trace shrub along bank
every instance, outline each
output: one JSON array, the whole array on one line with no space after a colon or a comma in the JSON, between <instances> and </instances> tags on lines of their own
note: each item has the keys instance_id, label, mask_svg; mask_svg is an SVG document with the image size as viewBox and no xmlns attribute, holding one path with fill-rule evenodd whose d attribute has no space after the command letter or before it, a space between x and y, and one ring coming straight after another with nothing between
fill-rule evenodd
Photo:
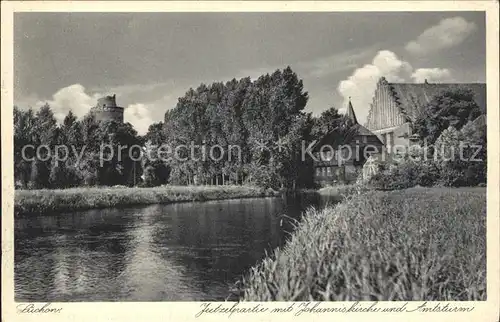
<instances>
[{"instance_id":1,"label":"shrub along bank","mask_svg":"<svg viewBox=\"0 0 500 322\"><path fill-rule=\"evenodd\" d=\"M487 170L486 119L484 115L468 123L459 130L452 126L444 130L433 144L429 146L414 146L411 153L399 158L394 162L379 163L379 172L371 178L370 183L374 188L387 190L402 189L418 185L423 186L453 186L451 187L486 185Z\"/></svg>"}]
</instances>

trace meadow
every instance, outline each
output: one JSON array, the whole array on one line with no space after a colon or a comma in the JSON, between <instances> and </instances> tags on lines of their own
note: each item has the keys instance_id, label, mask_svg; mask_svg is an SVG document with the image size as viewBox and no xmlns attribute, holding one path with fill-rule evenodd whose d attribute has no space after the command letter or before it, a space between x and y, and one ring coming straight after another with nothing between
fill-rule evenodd
<instances>
[{"instance_id":1,"label":"meadow","mask_svg":"<svg viewBox=\"0 0 500 322\"><path fill-rule=\"evenodd\" d=\"M165 204L178 202L201 201L242 198L261 197L277 195L277 192L250 186L237 186L225 185L223 186L164 186L148 188L105 187L76 188L52 190L47 189L39 190L15 190L14 212L16 215L30 213L62 212L97 208L118 207L152 204Z\"/></svg>"},{"instance_id":2,"label":"meadow","mask_svg":"<svg viewBox=\"0 0 500 322\"><path fill-rule=\"evenodd\" d=\"M353 195L338 205L321 210L309 209L283 248L277 249L251 269L239 283L237 293L243 301L316 301L393 300L405 301L414 300L486 300L486 188L449 189L445 188L412 188L404 190L387 192L373 191Z\"/></svg>"}]
</instances>

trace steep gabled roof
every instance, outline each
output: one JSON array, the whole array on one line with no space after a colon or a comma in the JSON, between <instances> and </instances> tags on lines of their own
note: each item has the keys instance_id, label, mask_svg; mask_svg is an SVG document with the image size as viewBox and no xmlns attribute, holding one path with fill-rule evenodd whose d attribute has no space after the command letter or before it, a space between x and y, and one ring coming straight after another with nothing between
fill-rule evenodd
<instances>
[{"instance_id":1,"label":"steep gabled roof","mask_svg":"<svg viewBox=\"0 0 500 322\"><path fill-rule=\"evenodd\" d=\"M350 97L349 96L349 100L347 108L345 115L345 116L353 122L353 124L358 124L358 122L355 114L354 111L351 101Z\"/></svg>"},{"instance_id":2,"label":"steep gabled roof","mask_svg":"<svg viewBox=\"0 0 500 322\"><path fill-rule=\"evenodd\" d=\"M358 135L359 136L376 136L372 132L365 127L358 123L351 101L350 97L349 100L345 115L345 117L349 119L352 123L353 124L352 128L354 136Z\"/></svg>"},{"instance_id":3,"label":"steep gabled roof","mask_svg":"<svg viewBox=\"0 0 500 322\"><path fill-rule=\"evenodd\" d=\"M376 135L365 127L359 124L355 124L353 127L354 131L355 131L356 135L363 136L376 136Z\"/></svg>"},{"instance_id":4,"label":"steep gabled roof","mask_svg":"<svg viewBox=\"0 0 500 322\"><path fill-rule=\"evenodd\" d=\"M347 137L344 137L342 141L340 137L339 138L338 128L333 129L322 137L316 142L312 148L312 151L317 151L318 147L325 145L330 145L334 148L344 144L348 144L354 141L357 136L368 136L372 137L382 144L379 138L365 127L359 124L354 124L349 130Z\"/></svg>"},{"instance_id":5,"label":"steep gabled roof","mask_svg":"<svg viewBox=\"0 0 500 322\"><path fill-rule=\"evenodd\" d=\"M396 98L403 113L413 120L417 117L420 112L432 99L434 97L443 91L459 87L467 88L474 92L476 102L484 113L486 113L486 84L482 83L421 83L417 84L409 83L388 83L392 90L395 97Z\"/></svg>"},{"instance_id":6,"label":"steep gabled roof","mask_svg":"<svg viewBox=\"0 0 500 322\"><path fill-rule=\"evenodd\" d=\"M351 101L349 100L346 112L343 116L348 119L353 123L349 130L344 142L340 142L339 137L335 137L338 135L338 127L330 131L317 141L313 148L314 151L318 146L334 143L334 148L338 145L350 143L357 136L372 136L376 138L380 141L376 135L365 127L358 123Z\"/></svg>"}]
</instances>

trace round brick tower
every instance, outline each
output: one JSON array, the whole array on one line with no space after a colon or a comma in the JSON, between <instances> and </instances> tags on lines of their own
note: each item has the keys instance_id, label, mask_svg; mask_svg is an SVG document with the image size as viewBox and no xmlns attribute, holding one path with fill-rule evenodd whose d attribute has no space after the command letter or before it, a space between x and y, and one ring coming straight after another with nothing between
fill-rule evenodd
<instances>
[{"instance_id":1,"label":"round brick tower","mask_svg":"<svg viewBox=\"0 0 500 322\"><path fill-rule=\"evenodd\" d=\"M94 115L97 121L114 121L118 122L123 123L124 117L123 118L124 112L124 108L117 106L116 101L116 95L111 96L106 96L98 99L96 106L92 108L92 112Z\"/></svg>"}]
</instances>

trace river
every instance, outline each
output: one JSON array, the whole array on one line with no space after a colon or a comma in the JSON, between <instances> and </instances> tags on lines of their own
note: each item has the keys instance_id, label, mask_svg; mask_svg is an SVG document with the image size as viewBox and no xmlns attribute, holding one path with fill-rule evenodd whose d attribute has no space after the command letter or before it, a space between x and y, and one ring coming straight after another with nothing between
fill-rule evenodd
<instances>
[{"instance_id":1,"label":"river","mask_svg":"<svg viewBox=\"0 0 500 322\"><path fill-rule=\"evenodd\" d=\"M75 301L221 301L227 298L234 283L268 253L278 246L282 246L293 229L292 221L288 217L300 220L303 211L311 206L320 207L332 201L314 194L275 198L261 198L155 205L122 209L103 209L65 213L24 216L15 218L15 301L60 302Z\"/></svg>"}]
</instances>

